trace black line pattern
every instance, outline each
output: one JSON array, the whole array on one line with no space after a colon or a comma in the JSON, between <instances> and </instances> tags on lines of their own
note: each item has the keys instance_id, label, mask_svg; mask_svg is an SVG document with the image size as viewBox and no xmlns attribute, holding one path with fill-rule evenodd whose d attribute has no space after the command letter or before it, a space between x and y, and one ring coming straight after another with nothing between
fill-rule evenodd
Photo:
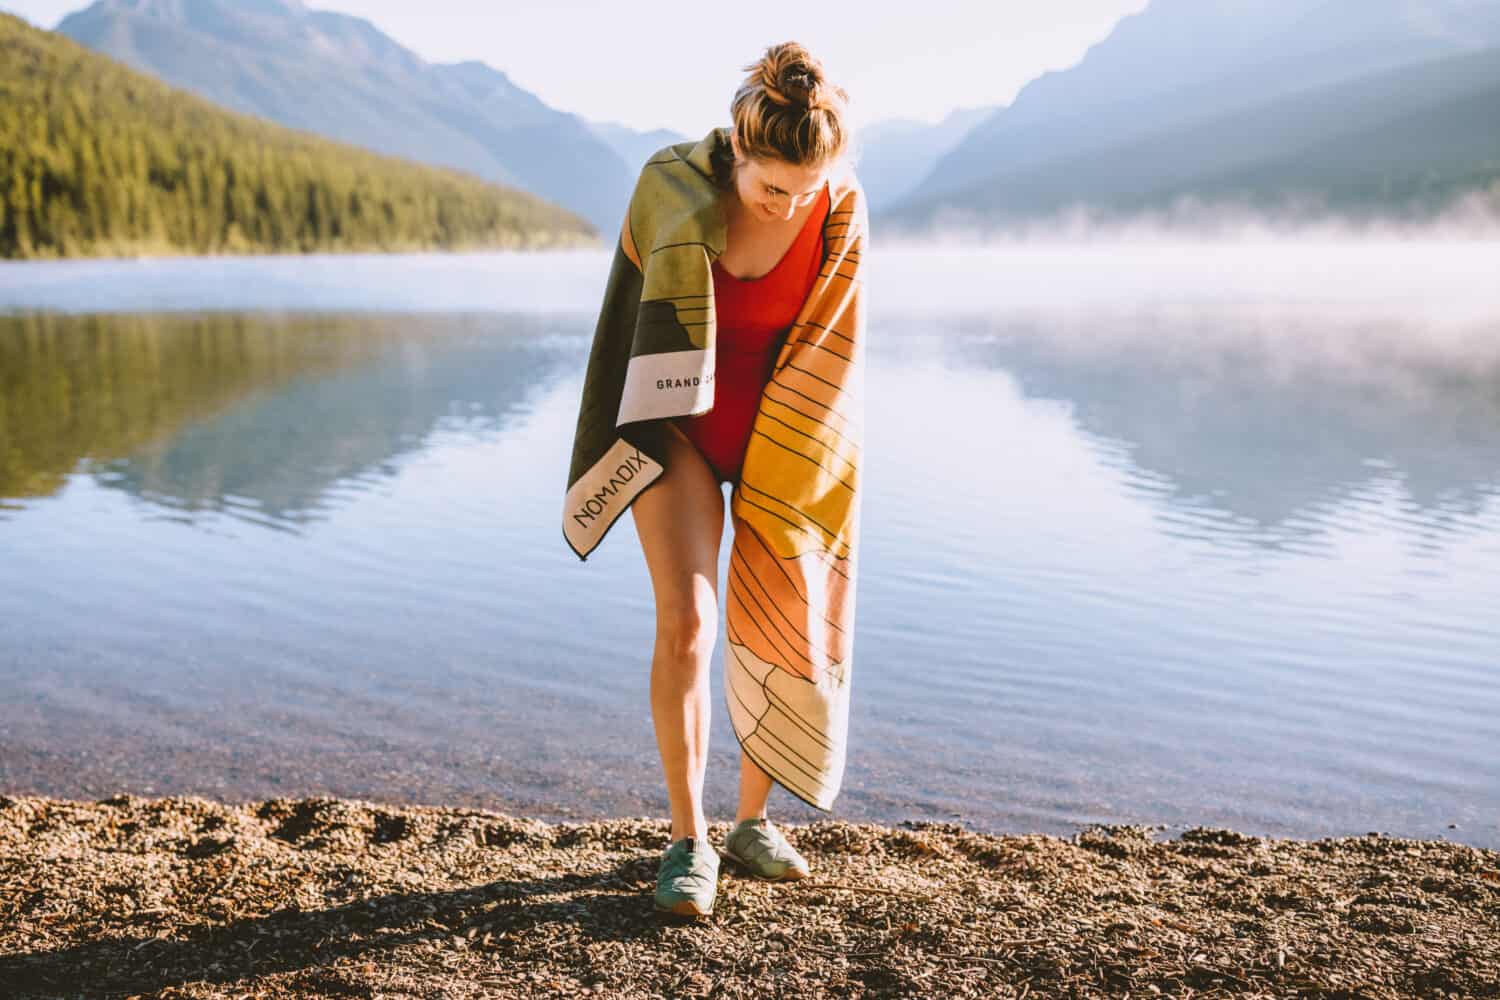
<instances>
[{"instance_id":1,"label":"black line pattern","mask_svg":"<svg viewBox=\"0 0 1500 1000\"><path fill-rule=\"evenodd\" d=\"M806 531L806 525L810 524L820 529L832 541L838 542L839 536L835 532L815 520L802 511L773 494L767 492L746 481L742 476L739 486L766 497L788 509L800 515L803 519L802 523L793 521L764 506L747 498L745 502L774 515L792 525Z\"/></svg>"},{"instance_id":2,"label":"black line pattern","mask_svg":"<svg viewBox=\"0 0 1500 1000\"><path fill-rule=\"evenodd\" d=\"M766 554L771 562L806 603L806 595L797 587L797 583L786 570L782 559L773 552L757 532L751 528L747 531ZM842 634L844 630L835 622L825 615L822 620L825 625ZM769 589L762 584L762 588L769 593ZM737 542L740 534L737 530L736 537Z\"/></svg>"},{"instance_id":3,"label":"black line pattern","mask_svg":"<svg viewBox=\"0 0 1500 1000\"><path fill-rule=\"evenodd\" d=\"M780 441L760 430L753 430L751 435L760 437L781 448L826 471L841 485L853 493L855 489L854 485L840 477L836 470L830 468L814 458ZM858 473L857 465L852 462L846 462L850 467L851 472Z\"/></svg>"}]
</instances>

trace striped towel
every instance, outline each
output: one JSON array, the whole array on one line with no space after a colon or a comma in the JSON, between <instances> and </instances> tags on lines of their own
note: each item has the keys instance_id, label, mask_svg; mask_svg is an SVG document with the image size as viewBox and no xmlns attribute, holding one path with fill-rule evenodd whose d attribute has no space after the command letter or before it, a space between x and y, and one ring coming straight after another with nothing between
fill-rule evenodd
<instances>
[{"instance_id":1,"label":"striped towel","mask_svg":"<svg viewBox=\"0 0 1500 1000\"><path fill-rule=\"evenodd\" d=\"M825 262L775 361L729 505L734 532L726 589L725 695L736 736L747 755L777 782L807 803L827 812L839 790L845 765L860 512L859 479L864 409L864 306L860 265L868 224L864 194L851 168L830 178L831 207L824 225ZM635 498L664 472L668 418L708 411L713 403L716 328L711 263L724 251L726 228L710 163L728 148L729 129L715 127L703 139L663 147L641 169L616 246L584 379L563 516L563 536L584 560Z\"/></svg>"}]
</instances>

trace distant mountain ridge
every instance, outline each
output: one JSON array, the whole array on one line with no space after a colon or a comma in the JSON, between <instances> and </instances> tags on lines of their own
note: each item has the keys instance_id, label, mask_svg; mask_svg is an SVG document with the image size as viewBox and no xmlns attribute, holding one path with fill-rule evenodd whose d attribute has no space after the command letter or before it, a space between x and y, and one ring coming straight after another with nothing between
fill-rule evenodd
<instances>
[{"instance_id":1,"label":"distant mountain ridge","mask_svg":"<svg viewBox=\"0 0 1500 1000\"><path fill-rule=\"evenodd\" d=\"M668 129L657 129L646 131L637 130L616 123L598 122L589 122L589 126L601 140L608 144L632 170L632 179L650 156L665 146L679 143L694 138Z\"/></svg>"},{"instance_id":2,"label":"distant mountain ridge","mask_svg":"<svg viewBox=\"0 0 1500 1000\"><path fill-rule=\"evenodd\" d=\"M1197 182L1227 182L1233 172L1257 161L1253 138L1223 125L1240 117L1264 130L1265 158L1282 162L1282 184L1298 184L1295 145L1306 120L1282 132L1275 114L1257 117L1255 110L1285 100L1288 113L1304 98L1327 106L1326 136L1343 130L1346 115L1367 119L1380 109L1360 108L1360 80L1500 45L1500 2L1492 0L1326 0L1154 0L1144 11L1125 18L1072 69L1045 74L1025 86L1012 104L976 126L900 203L888 207L883 220L893 228L921 228L946 213L968 209L1008 217L1042 214L1068 203L1090 204L1157 199L1196 192ZM1237 153L1216 163L1211 135ZM1328 163L1307 185L1327 193ZM1258 183L1261 194L1271 193L1264 173ZM1172 159L1167 150L1188 156L1186 163Z\"/></svg>"},{"instance_id":3,"label":"distant mountain ridge","mask_svg":"<svg viewBox=\"0 0 1500 1000\"><path fill-rule=\"evenodd\" d=\"M100 0L62 19L56 31L141 70L235 110L400 157L449 166L538 194L586 217L603 233L616 229L636 172L578 116L556 110L484 63L430 64L359 17L312 9L297 0Z\"/></svg>"},{"instance_id":4,"label":"distant mountain ridge","mask_svg":"<svg viewBox=\"0 0 1500 1000\"><path fill-rule=\"evenodd\" d=\"M911 120L892 119L871 123L858 134L857 173L873 211L898 201L913 190L939 159L960 143L971 130L998 110L995 106L956 109L934 124Z\"/></svg>"}]
</instances>

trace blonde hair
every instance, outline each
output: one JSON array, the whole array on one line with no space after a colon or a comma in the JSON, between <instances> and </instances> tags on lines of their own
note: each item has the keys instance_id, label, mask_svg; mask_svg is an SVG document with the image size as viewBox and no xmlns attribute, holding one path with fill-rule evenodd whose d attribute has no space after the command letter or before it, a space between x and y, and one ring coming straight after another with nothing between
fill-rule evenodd
<instances>
[{"instance_id":1,"label":"blonde hair","mask_svg":"<svg viewBox=\"0 0 1500 1000\"><path fill-rule=\"evenodd\" d=\"M730 105L734 135L744 155L755 158L777 158L796 165L818 166L839 158L851 147L852 133L847 117L848 93L827 80L821 63L800 43L789 41L768 47L760 60L743 68L748 74L734 95ZM727 183L732 163L714 165L722 183Z\"/></svg>"}]
</instances>

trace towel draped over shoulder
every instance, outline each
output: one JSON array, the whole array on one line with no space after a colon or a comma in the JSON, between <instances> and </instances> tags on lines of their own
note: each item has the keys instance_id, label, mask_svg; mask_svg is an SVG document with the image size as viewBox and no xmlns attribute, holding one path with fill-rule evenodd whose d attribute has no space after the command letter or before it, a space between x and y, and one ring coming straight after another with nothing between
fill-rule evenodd
<instances>
[{"instance_id":1,"label":"towel draped over shoulder","mask_svg":"<svg viewBox=\"0 0 1500 1000\"><path fill-rule=\"evenodd\" d=\"M860 467L864 411L864 307L861 259L869 223L862 188L847 165L830 178L830 209L824 224L824 264L778 354L763 393L730 505L734 534L726 586L725 694L735 734L746 754L783 787L817 808L828 811L842 783L846 752L860 511ZM724 252L727 227L712 162L728 149L729 129L714 128L702 139L665 146L642 166L616 245L584 378L563 514L564 539L583 561L630 504L664 472L669 419L708 411L713 406L716 328L711 264Z\"/></svg>"}]
</instances>

